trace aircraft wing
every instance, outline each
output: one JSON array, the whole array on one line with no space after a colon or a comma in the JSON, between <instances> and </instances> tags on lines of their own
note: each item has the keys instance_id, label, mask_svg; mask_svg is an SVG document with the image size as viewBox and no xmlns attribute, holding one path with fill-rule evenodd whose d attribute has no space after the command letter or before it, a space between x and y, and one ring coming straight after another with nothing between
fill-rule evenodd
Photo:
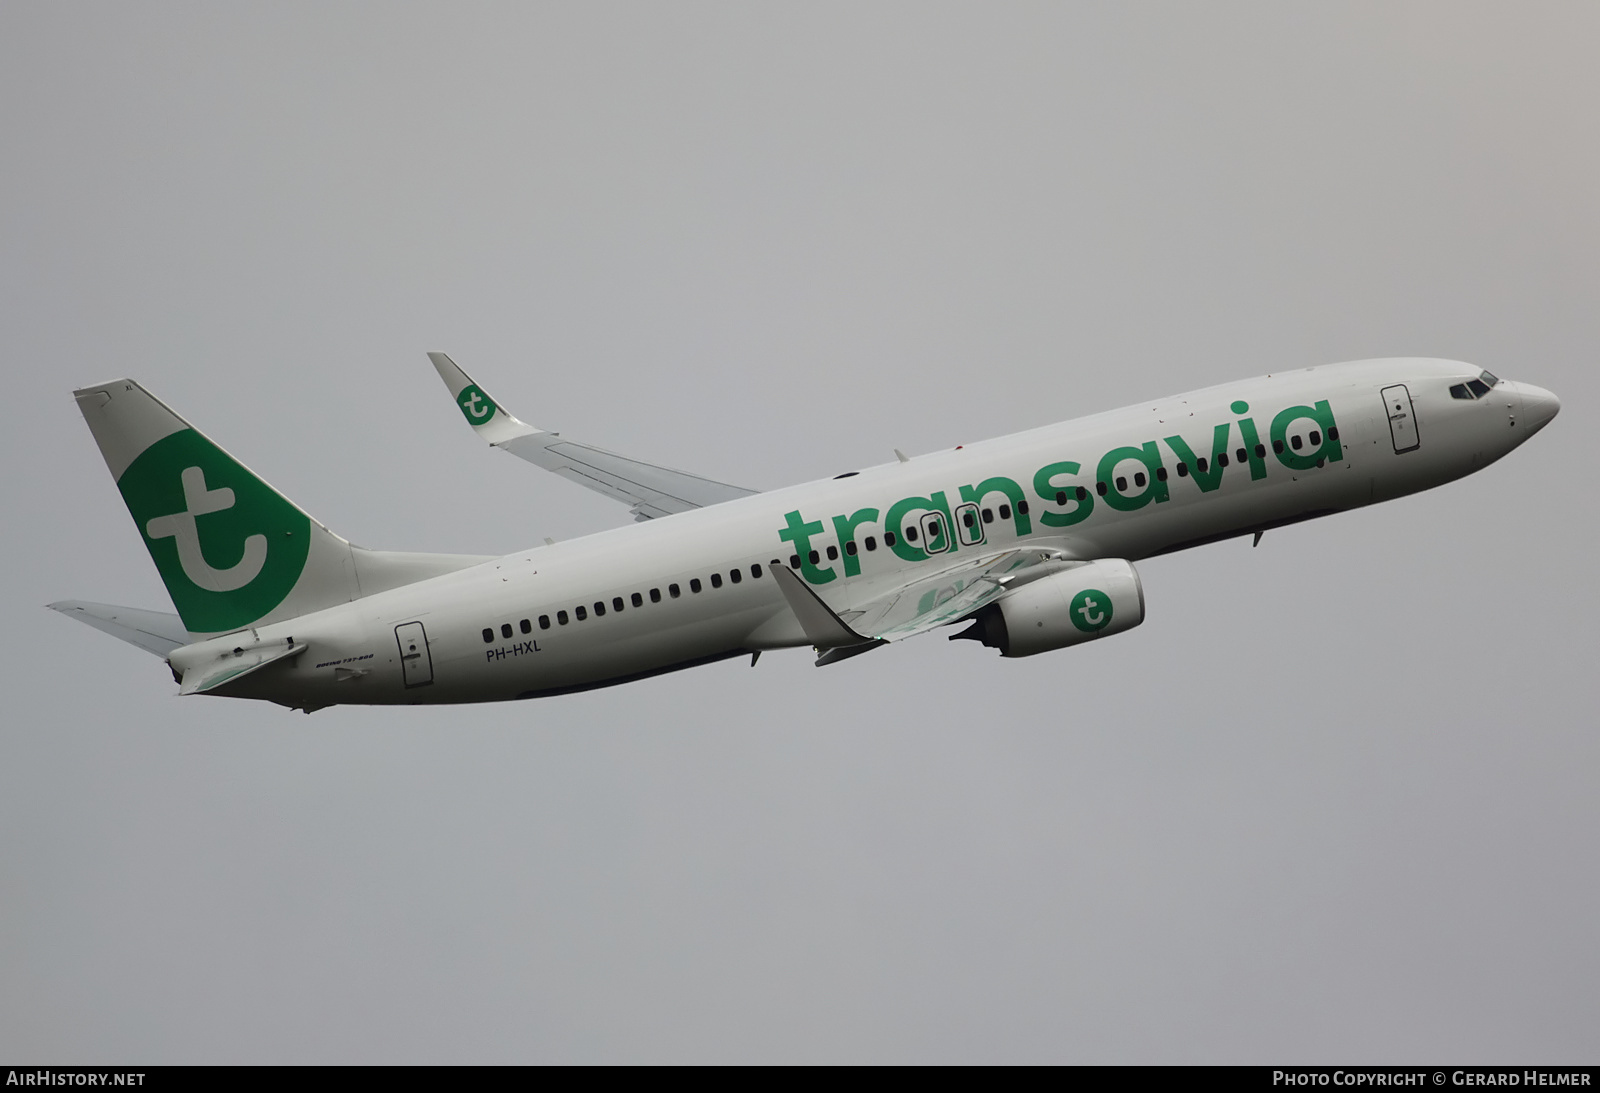
<instances>
[{"instance_id":1,"label":"aircraft wing","mask_svg":"<svg viewBox=\"0 0 1600 1093\"><path fill-rule=\"evenodd\" d=\"M760 492L640 461L590 445L561 438L559 433L545 431L524 423L494 401L444 353L427 354L469 424L489 444L630 506L637 521L702 507Z\"/></svg>"},{"instance_id":2,"label":"aircraft wing","mask_svg":"<svg viewBox=\"0 0 1600 1093\"><path fill-rule=\"evenodd\" d=\"M1054 549L1016 549L987 553L889 587L869 590L864 599L840 610L830 607L802 578L784 566L772 570L790 606L801 623L806 636L819 651L818 666L834 663L890 642L897 642L963 619L1011 589L1064 568L1085 564Z\"/></svg>"}]
</instances>

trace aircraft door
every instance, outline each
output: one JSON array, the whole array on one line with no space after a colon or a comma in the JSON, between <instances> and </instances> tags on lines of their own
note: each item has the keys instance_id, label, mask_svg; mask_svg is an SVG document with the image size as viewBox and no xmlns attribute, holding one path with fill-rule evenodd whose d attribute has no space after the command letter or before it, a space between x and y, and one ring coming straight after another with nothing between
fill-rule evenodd
<instances>
[{"instance_id":1,"label":"aircraft door","mask_svg":"<svg viewBox=\"0 0 1600 1093\"><path fill-rule=\"evenodd\" d=\"M1407 387L1403 383L1383 388L1382 393L1394 449L1397 454L1412 451L1421 445L1416 425L1414 411Z\"/></svg>"},{"instance_id":2,"label":"aircraft door","mask_svg":"<svg viewBox=\"0 0 1600 1093\"><path fill-rule=\"evenodd\" d=\"M942 514L938 512L925 512L918 521L924 541L922 547L925 552L932 554L947 551L950 547L949 533Z\"/></svg>"},{"instance_id":3,"label":"aircraft door","mask_svg":"<svg viewBox=\"0 0 1600 1093\"><path fill-rule=\"evenodd\" d=\"M962 545L979 545L985 540L985 530L981 521L979 506L974 503L963 503L954 510L954 518L956 522L959 539Z\"/></svg>"},{"instance_id":4,"label":"aircraft door","mask_svg":"<svg viewBox=\"0 0 1600 1093\"><path fill-rule=\"evenodd\" d=\"M400 653L405 687L410 688L433 683L431 659L423 624L419 622L409 622L396 627L395 631Z\"/></svg>"}]
</instances>

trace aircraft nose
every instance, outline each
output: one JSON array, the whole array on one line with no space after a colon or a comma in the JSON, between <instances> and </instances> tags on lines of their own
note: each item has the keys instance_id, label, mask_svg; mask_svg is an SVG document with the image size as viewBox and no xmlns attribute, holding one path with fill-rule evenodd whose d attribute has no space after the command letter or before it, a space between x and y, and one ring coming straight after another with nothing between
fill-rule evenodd
<instances>
[{"instance_id":1,"label":"aircraft nose","mask_svg":"<svg viewBox=\"0 0 1600 1093\"><path fill-rule=\"evenodd\" d=\"M1544 427L1556 416L1560 408L1560 399L1550 391L1527 384L1519 384L1524 415L1529 435Z\"/></svg>"}]
</instances>

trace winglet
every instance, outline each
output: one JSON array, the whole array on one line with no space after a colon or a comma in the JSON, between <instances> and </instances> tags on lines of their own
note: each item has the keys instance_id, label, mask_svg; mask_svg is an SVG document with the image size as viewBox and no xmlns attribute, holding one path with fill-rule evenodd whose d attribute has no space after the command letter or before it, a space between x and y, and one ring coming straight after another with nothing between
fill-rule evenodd
<instances>
[{"instance_id":1,"label":"winglet","mask_svg":"<svg viewBox=\"0 0 1600 1093\"><path fill-rule=\"evenodd\" d=\"M806 637L819 651L878 645L882 642L859 634L842 621L791 569L781 565L770 568L789 606L797 618Z\"/></svg>"},{"instance_id":2,"label":"winglet","mask_svg":"<svg viewBox=\"0 0 1600 1093\"><path fill-rule=\"evenodd\" d=\"M500 445L511 439L540 432L538 429L521 421L497 403L444 353L430 352L428 357L467 421L482 438L492 445Z\"/></svg>"}]
</instances>

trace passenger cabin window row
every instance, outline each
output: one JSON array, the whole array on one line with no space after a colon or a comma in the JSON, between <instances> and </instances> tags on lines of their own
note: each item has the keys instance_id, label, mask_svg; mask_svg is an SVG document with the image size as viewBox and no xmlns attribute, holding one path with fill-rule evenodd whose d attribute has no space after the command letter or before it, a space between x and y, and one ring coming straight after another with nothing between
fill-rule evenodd
<instances>
[{"instance_id":1,"label":"passenger cabin window row","mask_svg":"<svg viewBox=\"0 0 1600 1093\"><path fill-rule=\"evenodd\" d=\"M647 593L635 591L626 596L618 595L608 600L598 600L589 605L577 605L569 612L563 609L555 612L554 621L548 613L538 617L538 629L544 630L567 625L572 621L587 621L591 611L596 619L608 613L622 613L630 604L634 608L643 607L647 594L650 604L662 603L663 593L659 587L649 589ZM740 584L745 579L743 570L736 568L729 571L726 580L733 584ZM680 598L683 594L679 583L670 583L666 589L666 597L673 599ZM510 639L515 632L511 623L504 623L499 626L500 637ZM690 578L689 592L696 595L704 589L700 578ZM483 641L488 645L496 640L495 628L483 628L482 633ZM525 618L518 624L521 634L530 634L533 630L533 620ZM709 579L712 588L722 588L724 581L722 573L712 573ZM750 579L759 579L762 575L762 565L757 563L748 566ZM775 559L773 565L781 564Z\"/></svg>"}]
</instances>

